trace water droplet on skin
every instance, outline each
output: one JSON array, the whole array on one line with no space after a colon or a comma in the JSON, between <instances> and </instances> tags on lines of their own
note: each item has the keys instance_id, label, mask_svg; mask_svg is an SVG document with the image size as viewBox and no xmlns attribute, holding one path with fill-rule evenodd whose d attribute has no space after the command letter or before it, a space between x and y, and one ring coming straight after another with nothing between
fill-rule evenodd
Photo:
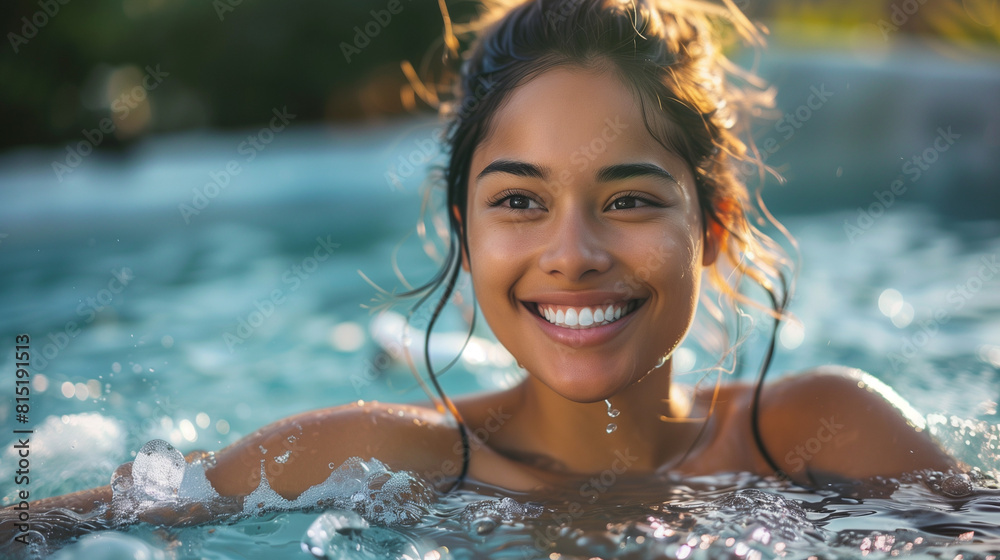
<instances>
[{"instance_id":1,"label":"water droplet on skin","mask_svg":"<svg viewBox=\"0 0 1000 560\"><path fill-rule=\"evenodd\" d=\"M609 417L614 418L620 415L620 410L613 408L611 403L609 399L605 399L604 403L605 402L607 406L607 413Z\"/></svg>"},{"instance_id":2,"label":"water droplet on skin","mask_svg":"<svg viewBox=\"0 0 1000 560\"><path fill-rule=\"evenodd\" d=\"M607 406L607 415L611 418L615 418L619 416L620 412L619 410L613 407L609 399L604 399ZM606 433L610 434L617 429L617 425L612 422L607 425L606 429Z\"/></svg>"}]
</instances>

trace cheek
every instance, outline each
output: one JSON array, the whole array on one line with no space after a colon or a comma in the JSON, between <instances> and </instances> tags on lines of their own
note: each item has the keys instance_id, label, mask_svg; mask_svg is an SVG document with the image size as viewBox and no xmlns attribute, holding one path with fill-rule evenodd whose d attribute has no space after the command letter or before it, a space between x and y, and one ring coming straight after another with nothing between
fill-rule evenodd
<instances>
[{"instance_id":1,"label":"cheek","mask_svg":"<svg viewBox=\"0 0 1000 560\"><path fill-rule=\"evenodd\" d=\"M522 274L528 254L524 240L516 235L498 230L491 231L488 227L470 229L469 243L471 276L476 295L482 309L487 313L500 302L504 302L517 278Z\"/></svg>"},{"instance_id":2,"label":"cheek","mask_svg":"<svg viewBox=\"0 0 1000 560\"><path fill-rule=\"evenodd\" d=\"M702 245L700 230L697 226L691 225L688 220L677 220L649 231L638 239L645 242L631 243L628 252L633 274L645 281L655 278L661 281L673 279L678 281L689 280L700 272Z\"/></svg>"}]
</instances>

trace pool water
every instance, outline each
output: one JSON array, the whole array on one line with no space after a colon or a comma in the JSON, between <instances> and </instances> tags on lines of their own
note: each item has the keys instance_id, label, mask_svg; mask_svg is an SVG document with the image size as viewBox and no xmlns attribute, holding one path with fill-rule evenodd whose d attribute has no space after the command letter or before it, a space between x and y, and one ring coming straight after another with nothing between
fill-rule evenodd
<instances>
[{"instance_id":1,"label":"pool water","mask_svg":"<svg viewBox=\"0 0 1000 560\"><path fill-rule=\"evenodd\" d=\"M123 532L108 531L91 534L54 553L53 558L362 558L366 559L525 558L847 558L899 556L925 558L996 558L1000 539L1000 490L976 488L984 481L961 476L915 476L905 481L878 481L853 487L810 491L777 481L737 475L676 479L614 480L604 493L585 499L584 485L539 495L509 495L484 489L440 495L404 473L391 473L376 461L338 468L326 495L335 499L331 508L275 513L278 508L232 523L169 530L136 524ZM37 547L41 553L56 549L54 545Z\"/></svg>"},{"instance_id":2,"label":"pool water","mask_svg":"<svg viewBox=\"0 0 1000 560\"><path fill-rule=\"evenodd\" d=\"M416 401L426 397L370 320L384 300L366 279L391 291L400 289L391 256L411 284L428 278L436 266L415 234L422 177L399 163L439 133L433 121L411 120L360 129L286 130L222 187L206 186L236 157L241 135L195 134L157 139L124 154L95 153L59 183L49 167L58 150L28 150L0 158L0 340L7 341L2 372L14 372L14 336L30 334L33 363L29 422L16 424L13 398L0 399L0 415L6 426L33 428L30 496L37 498L107 484L117 465L132 460L147 441L161 439L183 452L219 449L269 422L306 410L363 400ZM844 230L873 199L869 187L819 209L786 209L778 216L797 239L803 257L792 309L798 319L781 328L772 377L832 362L863 368L890 385L927 417L929 429L950 452L982 473L971 480L931 477L845 489L805 490L780 481L736 475L680 480L617 480L591 504L573 484L547 495L510 495L487 488L431 497L405 522L351 512L392 497L378 489L336 511L281 512L208 526L169 530L141 525L46 549L61 558L285 558L336 557L503 558L730 558L884 557L995 558L1000 548L1000 503L993 478L1000 467L997 403L1000 384L1000 276L992 266L1000 252L1000 215L961 220L916 196L896 202L855 237ZM508 386L519 378L514 364L492 345L487 327L477 326L481 344L441 380L449 395ZM460 308L445 314L436 357L443 362L466 325ZM13 439L0 452L0 494L7 505L22 487L15 484ZM675 355L678 374L712 366L713 358L688 343ZM747 364L757 363L763 339L753 339L746 351ZM795 183L774 188L775 198ZM932 176L920 185L932 191Z\"/></svg>"}]
</instances>

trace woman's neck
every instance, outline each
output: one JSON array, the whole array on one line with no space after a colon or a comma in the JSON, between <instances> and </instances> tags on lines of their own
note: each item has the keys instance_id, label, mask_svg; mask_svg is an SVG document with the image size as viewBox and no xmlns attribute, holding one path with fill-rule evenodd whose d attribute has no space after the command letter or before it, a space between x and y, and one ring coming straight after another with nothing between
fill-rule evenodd
<instances>
[{"instance_id":1,"label":"woman's neck","mask_svg":"<svg viewBox=\"0 0 1000 560\"><path fill-rule=\"evenodd\" d=\"M701 422L677 421L689 417L690 401L683 393L671 385L669 363L610 399L612 409L620 411L616 417L610 417L606 402L578 403L562 397L531 376L512 392L517 398L516 410L500 438L490 444L512 458L546 469L582 474L598 473L610 468L616 471L626 469L636 473L653 471L662 467L671 467L682 459L685 452L693 443L701 426Z\"/></svg>"}]
</instances>

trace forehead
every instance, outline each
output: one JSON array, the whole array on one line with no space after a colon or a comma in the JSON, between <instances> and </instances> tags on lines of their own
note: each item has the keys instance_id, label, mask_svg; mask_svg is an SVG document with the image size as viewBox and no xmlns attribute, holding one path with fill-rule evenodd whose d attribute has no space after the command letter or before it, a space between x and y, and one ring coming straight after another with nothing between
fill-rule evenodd
<instances>
[{"instance_id":1,"label":"forehead","mask_svg":"<svg viewBox=\"0 0 1000 560\"><path fill-rule=\"evenodd\" d=\"M672 167L685 166L682 158L659 143L647 130L639 98L634 90L626 86L616 74L607 70L587 69L574 66L560 66L541 73L515 88L491 120L491 130L474 151L471 169L473 176L494 159L505 158L534 162L554 168L567 168L578 172L595 167L594 162L616 160L656 160ZM651 117L649 124L656 130L669 125L656 117Z\"/></svg>"}]
</instances>

